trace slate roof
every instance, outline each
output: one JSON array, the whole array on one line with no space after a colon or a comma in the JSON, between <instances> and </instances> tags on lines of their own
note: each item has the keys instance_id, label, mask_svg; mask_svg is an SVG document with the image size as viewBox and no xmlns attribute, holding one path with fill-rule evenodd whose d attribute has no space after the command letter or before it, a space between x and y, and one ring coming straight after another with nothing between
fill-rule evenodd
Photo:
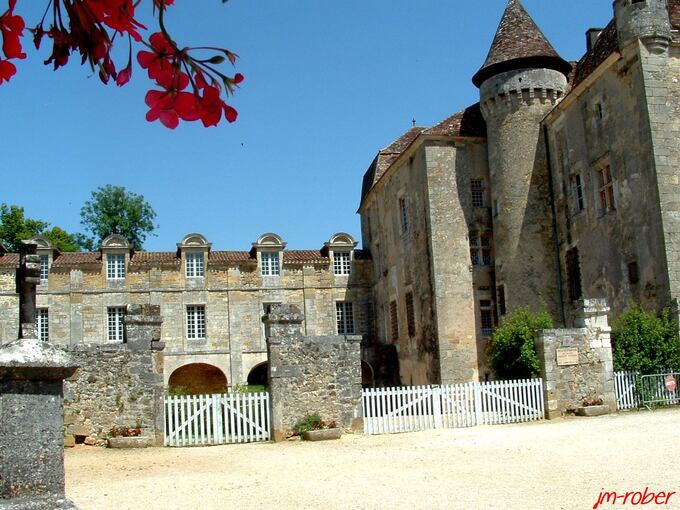
<instances>
[{"instance_id":1,"label":"slate roof","mask_svg":"<svg viewBox=\"0 0 680 510\"><path fill-rule=\"evenodd\" d=\"M524 8L519 0L509 0L499 25L485 62L477 73L472 78L473 83L479 87L485 80L502 72L529 67L534 68L545 68L557 70L567 75L571 69L570 64L561 58L531 17Z\"/></svg>"}]
</instances>

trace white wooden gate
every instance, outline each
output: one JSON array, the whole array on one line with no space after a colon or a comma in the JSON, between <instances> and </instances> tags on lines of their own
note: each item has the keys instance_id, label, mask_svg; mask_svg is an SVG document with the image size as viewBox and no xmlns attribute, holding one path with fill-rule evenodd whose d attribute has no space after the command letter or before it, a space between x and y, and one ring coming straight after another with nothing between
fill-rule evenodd
<instances>
[{"instance_id":1,"label":"white wooden gate","mask_svg":"<svg viewBox=\"0 0 680 510\"><path fill-rule=\"evenodd\" d=\"M502 424L544 419L543 379L499 381L484 383L470 383L455 385L388 388L371 388L363 390L364 432L368 434L407 432L437 428L453 428L487 424Z\"/></svg>"},{"instance_id":2,"label":"white wooden gate","mask_svg":"<svg viewBox=\"0 0 680 510\"><path fill-rule=\"evenodd\" d=\"M232 443L238 443L269 440L271 436L269 400L269 393L234 393L228 394L173 396L165 396L165 446L176 446L210 445Z\"/></svg>"}]
</instances>

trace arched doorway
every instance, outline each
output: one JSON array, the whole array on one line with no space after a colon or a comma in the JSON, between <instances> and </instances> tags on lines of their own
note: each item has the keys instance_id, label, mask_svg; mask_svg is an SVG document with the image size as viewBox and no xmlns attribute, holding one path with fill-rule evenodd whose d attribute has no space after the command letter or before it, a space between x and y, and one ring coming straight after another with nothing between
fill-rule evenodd
<instances>
[{"instance_id":1,"label":"arched doorway","mask_svg":"<svg viewBox=\"0 0 680 510\"><path fill-rule=\"evenodd\" d=\"M368 362L361 360L361 366L362 388L369 388L374 387L374 374L373 369Z\"/></svg>"},{"instance_id":2,"label":"arched doorway","mask_svg":"<svg viewBox=\"0 0 680 510\"><path fill-rule=\"evenodd\" d=\"M268 385L268 375L269 363L270 362L266 361L258 364L250 370L247 379L248 386L257 391L258 390L263 391L267 389Z\"/></svg>"},{"instance_id":3,"label":"arched doorway","mask_svg":"<svg viewBox=\"0 0 680 510\"><path fill-rule=\"evenodd\" d=\"M202 394L223 393L227 391L227 379L223 372L215 366L203 363L193 363L181 367L177 369L171 374L168 384L170 393L181 394Z\"/></svg>"}]
</instances>

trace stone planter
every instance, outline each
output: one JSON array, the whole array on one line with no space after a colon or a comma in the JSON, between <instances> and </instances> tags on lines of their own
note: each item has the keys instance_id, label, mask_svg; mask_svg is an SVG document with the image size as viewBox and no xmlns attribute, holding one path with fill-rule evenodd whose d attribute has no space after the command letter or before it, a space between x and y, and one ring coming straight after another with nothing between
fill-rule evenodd
<instances>
[{"instance_id":1,"label":"stone planter","mask_svg":"<svg viewBox=\"0 0 680 510\"><path fill-rule=\"evenodd\" d=\"M109 448L143 448L147 447L152 446L153 443L151 438L146 436L137 436L135 437L114 437L108 438L107 444Z\"/></svg>"},{"instance_id":2,"label":"stone planter","mask_svg":"<svg viewBox=\"0 0 680 510\"><path fill-rule=\"evenodd\" d=\"M343 431L339 428L333 428L329 429L325 429L315 430L303 432L302 436L304 440L311 441L320 441L327 440L340 439Z\"/></svg>"},{"instance_id":3,"label":"stone planter","mask_svg":"<svg viewBox=\"0 0 680 510\"><path fill-rule=\"evenodd\" d=\"M593 406L578 407L576 410L576 414L579 416L584 416L589 417L605 415L610 413L609 406L605 405L595 405Z\"/></svg>"}]
</instances>

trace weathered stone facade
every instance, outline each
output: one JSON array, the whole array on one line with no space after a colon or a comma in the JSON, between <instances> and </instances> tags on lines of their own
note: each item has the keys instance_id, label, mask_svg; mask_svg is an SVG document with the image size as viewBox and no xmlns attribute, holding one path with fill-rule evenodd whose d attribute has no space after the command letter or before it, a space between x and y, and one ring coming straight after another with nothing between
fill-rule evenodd
<instances>
[{"instance_id":1,"label":"weathered stone facade","mask_svg":"<svg viewBox=\"0 0 680 510\"><path fill-rule=\"evenodd\" d=\"M297 306L274 305L270 313L262 319L271 329L271 336L267 339L270 364L269 370L273 436L275 440L281 440L290 435L295 424L308 415L318 414L324 422L335 422L338 427L350 430L361 417L361 336L304 336L302 324L305 318Z\"/></svg>"},{"instance_id":2,"label":"weathered stone facade","mask_svg":"<svg viewBox=\"0 0 680 510\"><path fill-rule=\"evenodd\" d=\"M164 344L163 381L166 386L176 370L194 370L194 379L200 379L200 364L215 367L224 375L225 387L247 383L252 370L267 362L266 332L260 319L272 303L293 303L305 312L304 332L307 336L338 334L338 303L347 303L344 329L363 338L364 359L382 359L370 350L375 343L373 301L371 294L371 261L350 236L339 232L318 250L286 250L284 241L275 234L265 234L256 241L250 251L216 251L200 233L187 235L172 252L135 252L121 236L111 236L103 241L99 253L59 253L44 239L38 239L38 253L45 257L49 271L37 289L37 308L46 312L48 322L44 332L51 343L72 349L83 356L98 349L102 356L110 356L112 363L119 363L124 356L141 356L116 347L123 342L130 344L133 340L123 334L123 318L139 305L159 306L163 322L158 340ZM15 254L0 253L0 344L16 338L18 325L16 312L18 304L14 275L18 260ZM275 256L276 274L264 274L262 253ZM128 402L131 395L121 389L121 400ZM97 379L105 393L107 377ZM368 367L366 372L382 374ZM120 274L114 265L120 261Z\"/></svg>"},{"instance_id":3,"label":"weathered stone facade","mask_svg":"<svg viewBox=\"0 0 680 510\"><path fill-rule=\"evenodd\" d=\"M616 398L610 334L607 317L609 309L604 300L582 300L578 302L579 316L576 321L578 328L568 329L545 330L541 332L536 341L536 350L541 363L541 375L544 381L544 390L546 406L546 414L549 419L562 416L568 412L573 412L578 408L600 400L612 413L616 411Z\"/></svg>"},{"instance_id":4,"label":"weathered stone facade","mask_svg":"<svg viewBox=\"0 0 680 510\"><path fill-rule=\"evenodd\" d=\"M667 307L680 291L680 78L680 0L614 1L614 20L605 28L588 30L586 55L575 65L562 60L518 0L509 1L485 63L472 79L480 89L480 102L430 128L415 127L380 152L364 176L360 208L363 242L374 261L373 282L378 337L397 346L402 384L465 381L489 376L484 354L490 330L518 306L548 310L560 326L572 325L577 318L574 304L583 296L607 299L614 317L635 301L652 308ZM415 308L415 328L407 326ZM406 305L412 295L416 306Z\"/></svg>"}]
</instances>

